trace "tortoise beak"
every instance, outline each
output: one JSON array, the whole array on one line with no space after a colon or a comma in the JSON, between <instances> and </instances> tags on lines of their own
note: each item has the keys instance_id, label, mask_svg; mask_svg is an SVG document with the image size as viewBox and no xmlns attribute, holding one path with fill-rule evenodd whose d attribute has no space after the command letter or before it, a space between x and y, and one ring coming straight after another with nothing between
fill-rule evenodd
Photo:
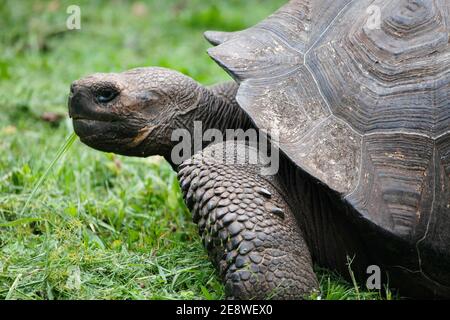
<instances>
[{"instance_id":1,"label":"tortoise beak","mask_svg":"<svg viewBox=\"0 0 450 320\"><path fill-rule=\"evenodd\" d=\"M71 84L69 99L68 101L69 115L73 120L84 119L90 119L95 120L98 116L94 109L95 104L93 100L90 96L88 88L78 85L75 82Z\"/></svg>"}]
</instances>

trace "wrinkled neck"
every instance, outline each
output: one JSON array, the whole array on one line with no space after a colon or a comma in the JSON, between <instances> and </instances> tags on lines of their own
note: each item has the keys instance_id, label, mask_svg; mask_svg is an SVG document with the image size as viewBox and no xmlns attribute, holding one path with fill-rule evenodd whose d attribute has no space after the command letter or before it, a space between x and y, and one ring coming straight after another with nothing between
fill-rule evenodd
<instances>
[{"instance_id":1,"label":"wrinkled neck","mask_svg":"<svg viewBox=\"0 0 450 320\"><path fill-rule=\"evenodd\" d=\"M203 133L210 129L218 129L224 136L227 129L243 129L244 131L251 128L252 126L248 116L237 103L234 98L232 102L215 94L207 88L201 88L203 97L198 107L196 114L195 121L202 121Z\"/></svg>"},{"instance_id":2,"label":"wrinkled neck","mask_svg":"<svg viewBox=\"0 0 450 320\"><path fill-rule=\"evenodd\" d=\"M190 139L189 144L188 156L184 157L186 159L207 147L209 144L218 142L215 138L211 138L212 131L216 135L220 134L223 142L227 139L226 130L231 129L235 130L240 129L245 131L253 127L252 123L247 115L241 108L234 99L228 99L215 94L210 89L203 87L199 87L199 100L197 105L189 112L178 117L176 122L181 124L176 126L184 129L186 136L182 139ZM176 141L171 144L170 150L165 150L165 157L175 170L179 163L173 159L174 150L177 152L180 147L180 141Z\"/></svg>"}]
</instances>

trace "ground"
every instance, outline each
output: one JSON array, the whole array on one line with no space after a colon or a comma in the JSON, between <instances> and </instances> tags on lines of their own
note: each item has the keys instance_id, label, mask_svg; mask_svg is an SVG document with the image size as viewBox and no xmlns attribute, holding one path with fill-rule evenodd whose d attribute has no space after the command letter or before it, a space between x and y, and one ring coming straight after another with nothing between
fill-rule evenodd
<instances>
[{"instance_id":1,"label":"ground","mask_svg":"<svg viewBox=\"0 0 450 320\"><path fill-rule=\"evenodd\" d=\"M239 30L257 22L282 4L284 0L225 0L215 1L193 0L162 0L142 2L112 1L76 1L81 10L81 30L66 30L67 8L74 1L10 1L2 2L0 9L0 298L13 299L219 299L224 297L223 288L201 245L196 229L182 200L176 176L165 161L157 157L145 159L127 158L94 151L77 141L51 169L47 179L33 196L27 208L23 208L33 188L54 159L58 150L72 131L66 108L70 82L92 72L114 72L141 66L163 66L178 70L207 85L230 79L206 54L207 44L201 35L205 29ZM380 293L360 290L328 271L318 270L322 288L320 299L379 299ZM54 113L64 115L62 122L54 121ZM48 112L52 113L47 121L41 119Z\"/></svg>"}]
</instances>

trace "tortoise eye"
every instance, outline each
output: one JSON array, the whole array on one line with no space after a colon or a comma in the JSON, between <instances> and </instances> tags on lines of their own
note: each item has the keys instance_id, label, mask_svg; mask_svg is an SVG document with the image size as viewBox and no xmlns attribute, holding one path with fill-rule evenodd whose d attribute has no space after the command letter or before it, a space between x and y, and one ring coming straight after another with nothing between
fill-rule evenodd
<instances>
[{"instance_id":1,"label":"tortoise eye","mask_svg":"<svg viewBox=\"0 0 450 320\"><path fill-rule=\"evenodd\" d=\"M118 96L119 92L116 90L112 88L107 88L99 90L96 94L96 98L99 103L107 103L111 101Z\"/></svg>"}]
</instances>

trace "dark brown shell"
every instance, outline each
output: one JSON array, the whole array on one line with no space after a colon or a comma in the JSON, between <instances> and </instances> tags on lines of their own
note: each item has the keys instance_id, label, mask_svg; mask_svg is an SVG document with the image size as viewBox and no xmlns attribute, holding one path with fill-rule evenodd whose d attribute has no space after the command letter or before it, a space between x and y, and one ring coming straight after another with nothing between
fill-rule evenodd
<instances>
[{"instance_id":1,"label":"dark brown shell","mask_svg":"<svg viewBox=\"0 0 450 320\"><path fill-rule=\"evenodd\" d=\"M450 253L450 48L449 43L450 21L450 0L332 0L293 0L271 16L254 27L235 33L213 33L207 34L218 46L209 50L210 55L241 84L238 96L239 103L261 129L279 131L279 146L298 166L341 194L363 216L385 229L410 240L425 241ZM381 22L376 25L377 12Z\"/></svg>"}]
</instances>

